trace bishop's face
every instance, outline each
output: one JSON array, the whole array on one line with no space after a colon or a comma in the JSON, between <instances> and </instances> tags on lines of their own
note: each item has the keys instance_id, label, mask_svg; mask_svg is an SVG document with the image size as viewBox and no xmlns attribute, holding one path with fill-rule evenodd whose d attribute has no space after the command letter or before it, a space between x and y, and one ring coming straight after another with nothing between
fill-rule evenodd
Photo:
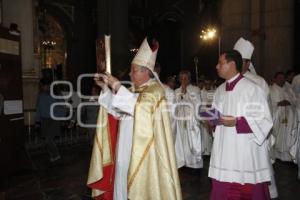
<instances>
[{"instance_id":1,"label":"bishop's face","mask_svg":"<svg viewBox=\"0 0 300 200\"><path fill-rule=\"evenodd\" d=\"M149 80L149 75L148 70L135 64L131 64L131 70L129 74L131 80L135 86L135 87L139 87L140 86Z\"/></svg>"},{"instance_id":2,"label":"bishop's face","mask_svg":"<svg viewBox=\"0 0 300 200\"><path fill-rule=\"evenodd\" d=\"M227 61L224 54L220 55L219 58L218 63L216 67L218 74L221 78L223 78L227 80L228 79L228 75L231 73L231 69L232 67L230 66L230 62L227 62Z\"/></svg>"},{"instance_id":3,"label":"bishop's face","mask_svg":"<svg viewBox=\"0 0 300 200\"><path fill-rule=\"evenodd\" d=\"M243 74L248 71L250 64L250 60L247 59L243 59L242 73Z\"/></svg>"}]
</instances>

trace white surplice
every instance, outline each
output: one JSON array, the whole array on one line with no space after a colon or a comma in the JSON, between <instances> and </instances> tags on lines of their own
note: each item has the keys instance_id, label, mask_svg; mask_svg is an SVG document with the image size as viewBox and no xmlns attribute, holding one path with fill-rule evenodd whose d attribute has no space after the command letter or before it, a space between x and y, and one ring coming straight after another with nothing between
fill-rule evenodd
<instances>
[{"instance_id":1,"label":"white surplice","mask_svg":"<svg viewBox=\"0 0 300 200\"><path fill-rule=\"evenodd\" d=\"M296 144L297 136L297 132L298 120L295 103L296 100L293 92L289 86L285 85L281 87L274 83L270 88L270 96L272 108L274 125L272 133L275 137L275 145L274 147L275 157L283 161L291 161L295 159L295 155L291 155L290 152L291 148ZM287 106L278 106L278 103L284 100L290 101L291 105Z\"/></svg>"},{"instance_id":2,"label":"white surplice","mask_svg":"<svg viewBox=\"0 0 300 200\"><path fill-rule=\"evenodd\" d=\"M128 170L130 162L132 142L133 125L134 119L133 117L135 105L137 100L138 94L130 92L122 85L116 94L114 94L107 88L102 91L99 98L99 104L106 108L107 112L118 118L120 120L118 136L116 154L115 178L114 187L114 195L113 199L118 200L127 200L127 180Z\"/></svg>"},{"instance_id":3,"label":"white surplice","mask_svg":"<svg viewBox=\"0 0 300 200\"><path fill-rule=\"evenodd\" d=\"M182 89L181 87L175 90L175 106L174 121L176 124L175 149L177 164L178 168L185 166L193 168L203 168L203 162L201 154L201 134L199 122L196 118L197 113L201 104L200 94L200 90L197 86L188 85L186 89L186 93L182 95Z\"/></svg>"},{"instance_id":4,"label":"white surplice","mask_svg":"<svg viewBox=\"0 0 300 200\"><path fill-rule=\"evenodd\" d=\"M236 117L244 117L247 121L253 133L237 134L236 127L226 127L222 125L216 126L213 145L210 162L209 173L209 177L222 182L234 182L242 184L248 183L253 184L265 182L269 182L271 179L272 172L269 155L268 154L268 144L266 139L272 126L272 120L266 96L260 87L243 77L235 86L232 91L225 91L225 82L217 88L212 107L218 110L224 115L228 115Z\"/></svg>"}]
</instances>

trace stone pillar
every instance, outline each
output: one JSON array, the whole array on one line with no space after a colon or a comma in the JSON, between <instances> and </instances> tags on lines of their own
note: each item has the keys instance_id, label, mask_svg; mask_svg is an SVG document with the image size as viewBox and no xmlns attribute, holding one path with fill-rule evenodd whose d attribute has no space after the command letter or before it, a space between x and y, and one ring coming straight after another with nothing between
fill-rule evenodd
<instances>
[{"instance_id":1,"label":"stone pillar","mask_svg":"<svg viewBox=\"0 0 300 200\"><path fill-rule=\"evenodd\" d=\"M239 37L244 37L249 40L254 44L255 48L252 58L253 63L259 75L263 76L268 81L270 80L276 71L285 71L293 68L294 59L293 54L294 48L293 44L294 38L294 1L279 0L275 1L271 0L249 0L245 1L235 0L222 0L221 15L220 13L221 25L222 49L231 49Z\"/></svg>"},{"instance_id":2,"label":"stone pillar","mask_svg":"<svg viewBox=\"0 0 300 200\"><path fill-rule=\"evenodd\" d=\"M265 33L264 64L262 74L269 78L273 77L274 73L278 71L285 71L293 68L294 60L294 1L290 0L279 0L275 1L271 0L265 0Z\"/></svg>"},{"instance_id":3,"label":"stone pillar","mask_svg":"<svg viewBox=\"0 0 300 200\"><path fill-rule=\"evenodd\" d=\"M253 1L249 1L250 7L251 9L249 10L251 21L251 26L249 27L251 32L251 38L249 38L253 44L255 48L252 57L252 62L254 65L256 72L260 75L262 75L263 69L265 68L264 61L264 53L265 44L264 46L265 38L265 20L264 16L265 4L265 0L251 0Z\"/></svg>"},{"instance_id":4,"label":"stone pillar","mask_svg":"<svg viewBox=\"0 0 300 200\"><path fill-rule=\"evenodd\" d=\"M223 0L221 6L220 20L221 24L221 38L222 50L231 49L232 49L235 42L241 37L245 37L243 38L249 39L250 33L250 18L249 9L251 9L250 0L246 1L234 0Z\"/></svg>"}]
</instances>

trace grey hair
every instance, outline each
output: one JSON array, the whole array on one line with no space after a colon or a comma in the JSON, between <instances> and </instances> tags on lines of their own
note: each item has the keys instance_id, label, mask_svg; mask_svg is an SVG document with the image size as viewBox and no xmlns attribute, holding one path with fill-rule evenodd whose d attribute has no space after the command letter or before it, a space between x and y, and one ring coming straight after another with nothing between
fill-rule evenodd
<instances>
[{"instance_id":1,"label":"grey hair","mask_svg":"<svg viewBox=\"0 0 300 200\"><path fill-rule=\"evenodd\" d=\"M144 66L140 66L141 71L146 71L144 70L148 71L148 74L150 78L154 78L154 75L152 71L148 68Z\"/></svg>"},{"instance_id":2,"label":"grey hair","mask_svg":"<svg viewBox=\"0 0 300 200\"><path fill-rule=\"evenodd\" d=\"M187 70L182 70L181 72L180 70L179 77L184 74L186 74L188 77L189 81L191 81L191 72Z\"/></svg>"}]
</instances>

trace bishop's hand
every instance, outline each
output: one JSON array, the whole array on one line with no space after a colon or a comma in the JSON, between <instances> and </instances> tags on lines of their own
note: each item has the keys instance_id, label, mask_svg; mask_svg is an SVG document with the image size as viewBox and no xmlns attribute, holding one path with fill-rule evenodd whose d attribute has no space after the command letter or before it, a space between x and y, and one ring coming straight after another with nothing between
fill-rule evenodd
<instances>
[{"instance_id":1,"label":"bishop's hand","mask_svg":"<svg viewBox=\"0 0 300 200\"><path fill-rule=\"evenodd\" d=\"M106 72L105 74L107 77L108 85L112 90L112 91L116 93L119 89L121 85L120 81L115 77L110 74Z\"/></svg>"},{"instance_id":2,"label":"bishop's hand","mask_svg":"<svg viewBox=\"0 0 300 200\"><path fill-rule=\"evenodd\" d=\"M108 79L106 75L101 73L97 73L94 75L94 79L95 83L103 89L106 87L107 87L108 81Z\"/></svg>"}]
</instances>

